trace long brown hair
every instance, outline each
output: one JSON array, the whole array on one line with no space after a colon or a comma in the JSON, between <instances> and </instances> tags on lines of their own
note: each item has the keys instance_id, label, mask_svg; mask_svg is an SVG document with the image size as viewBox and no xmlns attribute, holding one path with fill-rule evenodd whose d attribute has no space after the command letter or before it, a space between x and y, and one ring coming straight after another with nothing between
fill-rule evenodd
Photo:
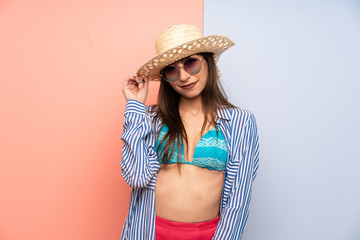
<instances>
[{"instance_id":1,"label":"long brown hair","mask_svg":"<svg viewBox=\"0 0 360 240\"><path fill-rule=\"evenodd\" d=\"M171 156L174 152L176 142L178 152L178 164L180 161L180 156L182 151L180 143L182 138L187 145L187 136L179 111L180 94L174 90L172 86L165 80L161 79L161 82L158 97L158 106L154 122L157 118L161 119L163 124L167 126L169 130L159 144L161 147L166 140L165 145L161 153L162 163L167 165ZM208 72L206 84L201 94L203 107L205 115L203 125L201 131L201 136L205 128L209 121L212 125L216 125L215 121L216 113L219 108L234 108L235 106L228 102L226 94L219 80L216 64L214 58L213 53L200 53L198 54L204 57L208 65Z\"/></svg>"}]
</instances>

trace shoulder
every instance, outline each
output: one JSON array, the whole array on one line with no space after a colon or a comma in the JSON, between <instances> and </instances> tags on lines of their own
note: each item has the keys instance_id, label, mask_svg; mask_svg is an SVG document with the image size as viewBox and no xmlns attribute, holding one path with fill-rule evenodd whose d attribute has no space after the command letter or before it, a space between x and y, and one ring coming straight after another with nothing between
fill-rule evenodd
<instances>
[{"instance_id":1,"label":"shoulder","mask_svg":"<svg viewBox=\"0 0 360 240\"><path fill-rule=\"evenodd\" d=\"M224 127L230 131L228 133L232 140L236 142L235 146L236 145L239 145L240 141L246 137L246 136L255 135L257 134L257 127L255 117L252 111L251 111L247 109L236 107L232 107L234 108L228 108L221 110L224 115L225 120L221 122L226 125Z\"/></svg>"},{"instance_id":2,"label":"shoulder","mask_svg":"<svg viewBox=\"0 0 360 240\"><path fill-rule=\"evenodd\" d=\"M252 124L256 122L254 113L251 111L247 109L240 108L236 108L234 112L234 115L239 116L239 118L243 120L246 125Z\"/></svg>"}]
</instances>

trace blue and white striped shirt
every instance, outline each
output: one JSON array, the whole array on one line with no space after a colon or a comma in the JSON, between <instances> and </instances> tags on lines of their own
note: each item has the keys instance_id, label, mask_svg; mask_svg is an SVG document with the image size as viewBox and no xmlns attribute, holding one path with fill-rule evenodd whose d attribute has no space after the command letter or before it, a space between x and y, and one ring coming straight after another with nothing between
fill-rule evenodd
<instances>
[{"instance_id":1,"label":"blue and white striped shirt","mask_svg":"<svg viewBox=\"0 0 360 240\"><path fill-rule=\"evenodd\" d=\"M154 123L152 121L155 115L151 110L156 106L146 107L143 103L133 100L128 100L125 107L124 131L121 137L123 141L122 158L120 162L122 175L126 182L131 188L128 214L123 227L121 240L155 240L155 187L157 175L160 167L155 148L155 137L161 126L161 119ZM220 219L212 240L236 240L242 237L248 216L253 182L256 176L259 164L259 145L256 121L253 114L248 110L236 108L218 110L216 120L224 136L229 150L225 174L223 191L221 196Z\"/></svg>"}]
</instances>

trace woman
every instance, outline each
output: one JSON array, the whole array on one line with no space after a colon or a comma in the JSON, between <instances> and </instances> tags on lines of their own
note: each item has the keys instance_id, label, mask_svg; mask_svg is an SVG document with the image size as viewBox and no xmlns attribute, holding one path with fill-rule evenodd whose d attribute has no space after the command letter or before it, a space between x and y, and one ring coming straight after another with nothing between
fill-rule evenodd
<instances>
[{"instance_id":1,"label":"woman","mask_svg":"<svg viewBox=\"0 0 360 240\"><path fill-rule=\"evenodd\" d=\"M131 188L129 211L122 232L121 239L240 239L247 220L252 187L258 168L259 146L256 122L253 114L249 111L237 108L228 102L218 76L215 60L222 53L234 44L231 40L224 36L214 35L203 37L198 29L191 25L175 25L164 32L156 39L156 47L158 55L142 66L134 77L127 77L124 81L123 92L127 101L124 113L123 158L120 163L122 175ZM150 80L161 80L158 98L158 106L144 106Z\"/></svg>"}]
</instances>

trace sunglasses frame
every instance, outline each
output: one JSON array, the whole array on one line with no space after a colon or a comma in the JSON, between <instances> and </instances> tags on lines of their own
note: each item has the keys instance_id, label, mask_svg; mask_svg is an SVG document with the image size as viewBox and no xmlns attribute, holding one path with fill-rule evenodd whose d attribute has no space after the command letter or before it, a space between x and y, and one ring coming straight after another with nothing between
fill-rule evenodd
<instances>
[{"instance_id":1,"label":"sunglasses frame","mask_svg":"<svg viewBox=\"0 0 360 240\"><path fill-rule=\"evenodd\" d=\"M168 82L173 82L177 81L180 77L180 73L177 79L171 81L167 79L163 73L163 71L166 67L171 66L175 67L178 70L179 74L182 67L188 74L192 75L196 74L196 73L192 74L186 71L184 67L184 64L188 59L193 58L199 60L201 64L199 71L197 73L200 71L202 67L202 63L204 60L206 58L200 55L195 54L193 55L186 57L185 58L168 65L162 69L161 68L160 74L161 78ZM202 58L202 60L199 59L193 56L201 56ZM179 67L177 64L179 63L183 63L183 66Z\"/></svg>"}]
</instances>

